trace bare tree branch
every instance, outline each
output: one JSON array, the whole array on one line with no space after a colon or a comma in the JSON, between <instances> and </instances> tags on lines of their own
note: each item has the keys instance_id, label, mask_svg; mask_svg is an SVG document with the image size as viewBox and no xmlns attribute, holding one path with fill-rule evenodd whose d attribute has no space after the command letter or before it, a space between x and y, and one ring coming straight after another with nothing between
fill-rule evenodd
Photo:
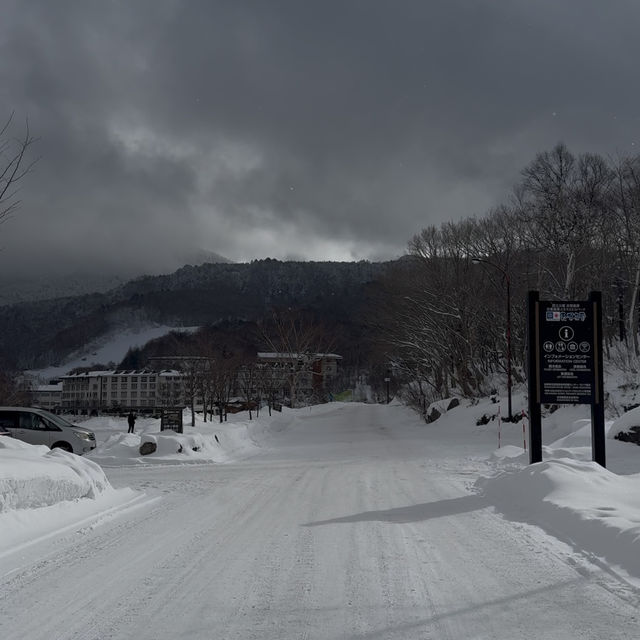
<instances>
[{"instance_id":1,"label":"bare tree branch","mask_svg":"<svg viewBox=\"0 0 640 640\"><path fill-rule=\"evenodd\" d=\"M39 139L31 135L28 120L26 121L24 134L18 138L10 136L10 131L14 115L13 112L0 129L0 223L7 220L10 216L19 206L21 202L17 197L19 190L19 182L32 171L39 158L30 161L26 158L31 148Z\"/></svg>"}]
</instances>

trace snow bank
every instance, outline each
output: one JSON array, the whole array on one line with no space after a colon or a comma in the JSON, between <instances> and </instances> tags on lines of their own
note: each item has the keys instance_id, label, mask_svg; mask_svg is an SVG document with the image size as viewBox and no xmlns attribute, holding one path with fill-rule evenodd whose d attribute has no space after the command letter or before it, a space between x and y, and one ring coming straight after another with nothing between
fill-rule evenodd
<instances>
[{"instance_id":1,"label":"snow bank","mask_svg":"<svg viewBox=\"0 0 640 640\"><path fill-rule=\"evenodd\" d=\"M588 406L566 406L543 416L543 462L531 465L523 440L526 436L528 448L528 424L516 423L500 423L495 419L484 425L476 425L478 417L496 415L497 407L488 399L475 404L464 403L424 428L443 443L457 443L451 450L452 455L459 455L464 444L467 452L482 464L484 450L486 467L489 471L472 484L472 489L481 494L507 519L532 524L594 558L600 558L636 579L640 576L640 449L634 444L622 443L612 439L618 432L640 424L640 407L606 424L607 442L607 470L592 461L591 425ZM524 406L525 397L514 395L514 413ZM496 448L499 429L502 436L502 447ZM494 439L493 451L484 448Z\"/></svg>"},{"instance_id":2,"label":"snow bank","mask_svg":"<svg viewBox=\"0 0 640 640\"><path fill-rule=\"evenodd\" d=\"M0 442L0 513L15 509L31 509L83 498L92 499L112 488L101 467L91 461L58 449L52 450L45 446L33 446L8 437L1 437Z\"/></svg>"},{"instance_id":3,"label":"snow bank","mask_svg":"<svg viewBox=\"0 0 640 640\"><path fill-rule=\"evenodd\" d=\"M33 446L3 435L0 439L0 542L0 556L47 537L81 521L120 507L138 498L140 494L130 489L113 489L100 466L88 459L58 449L52 450L45 446Z\"/></svg>"},{"instance_id":4,"label":"snow bank","mask_svg":"<svg viewBox=\"0 0 640 640\"><path fill-rule=\"evenodd\" d=\"M246 413L230 415L228 422L204 422L201 416L196 416L195 426L191 427L191 416L189 411L184 412L182 434L171 431L160 431L160 421L156 419L139 420L140 428L133 434L125 433L126 424L123 419L96 418L86 421L83 425L99 434L98 445L87 457L103 466L122 466L146 464L181 464L203 462L228 462L249 457L268 445L269 435L280 432L292 426L297 418L294 410L283 408L283 412L270 415L263 410L258 418L249 420ZM141 455L140 446L147 442L155 444L157 449L149 455Z\"/></svg>"},{"instance_id":5,"label":"snow bank","mask_svg":"<svg viewBox=\"0 0 640 640\"><path fill-rule=\"evenodd\" d=\"M110 436L106 442L100 445L87 456L102 465L125 465L151 463L163 463L197 461L221 461L223 456L215 437L196 433L190 435L167 432L137 434L121 433ZM146 455L141 455L140 448L143 443L152 443L157 447L154 453Z\"/></svg>"},{"instance_id":6,"label":"snow bank","mask_svg":"<svg viewBox=\"0 0 640 640\"><path fill-rule=\"evenodd\" d=\"M614 438L620 431L629 431L630 428L636 426L640 426L640 407L637 407L625 413L617 419L610 423L608 430L608 438Z\"/></svg>"},{"instance_id":7,"label":"snow bank","mask_svg":"<svg viewBox=\"0 0 640 640\"><path fill-rule=\"evenodd\" d=\"M630 574L640 578L640 474L620 476L611 472L594 462L567 458L560 458L527 466L523 468L506 470L491 478L479 478L474 487L508 518L537 525L578 549L583 549L625 569ZM500 460L507 465L524 461L521 451L516 454L515 447L492 457L494 462ZM547 450L547 455L553 454L553 450Z\"/></svg>"}]
</instances>

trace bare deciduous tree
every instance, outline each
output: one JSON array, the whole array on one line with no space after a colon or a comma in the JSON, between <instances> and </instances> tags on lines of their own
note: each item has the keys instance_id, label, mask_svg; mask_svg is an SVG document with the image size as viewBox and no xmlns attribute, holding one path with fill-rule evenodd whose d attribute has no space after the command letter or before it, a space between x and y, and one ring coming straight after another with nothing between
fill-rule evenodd
<instances>
[{"instance_id":1,"label":"bare deciduous tree","mask_svg":"<svg viewBox=\"0 0 640 640\"><path fill-rule=\"evenodd\" d=\"M626 320L626 335L631 337L636 355L640 354L640 346L638 342L638 315L637 308L640 288L640 157L622 159L618 164L615 170L615 182L614 201L617 236L615 242L618 257L620 285L625 286L630 293L629 308Z\"/></svg>"},{"instance_id":2,"label":"bare deciduous tree","mask_svg":"<svg viewBox=\"0 0 640 640\"><path fill-rule=\"evenodd\" d=\"M582 272L588 277L600 273L599 267L605 258L602 251L604 239L608 237L613 173L603 158L594 154L584 154L576 158L563 144L558 144L553 150L541 153L522 172L522 180L516 189L519 222L527 245L538 252L538 281L534 287L552 296L567 299L582 293L580 289L586 278L577 276Z\"/></svg>"},{"instance_id":3,"label":"bare deciduous tree","mask_svg":"<svg viewBox=\"0 0 640 640\"><path fill-rule=\"evenodd\" d=\"M252 420L252 409L257 400L258 392L258 387L260 382L258 372L257 362L255 358L243 358L238 369L238 389L243 400L246 404L249 414L249 420Z\"/></svg>"},{"instance_id":4,"label":"bare deciduous tree","mask_svg":"<svg viewBox=\"0 0 640 640\"><path fill-rule=\"evenodd\" d=\"M272 410L276 404L276 399L283 391L283 386L285 381L282 370L276 366L265 363L259 363L256 368L256 383L260 395L266 397L268 406L269 415L272 416Z\"/></svg>"},{"instance_id":5,"label":"bare deciduous tree","mask_svg":"<svg viewBox=\"0 0 640 640\"><path fill-rule=\"evenodd\" d=\"M330 350L333 340L328 331L310 316L299 311L287 310L280 312L274 312L269 322L263 322L261 326L262 336L265 342L272 351L288 357L288 370L282 370L289 390L291 406L295 406L298 400L299 384L303 378L318 375L313 366L318 359L319 354L326 353Z\"/></svg>"},{"instance_id":6,"label":"bare deciduous tree","mask_svg":"<svg viewBox=\"0 0 640 640\"><path fill-rule=\"evenodd\" d=\"M31 135L28 122L26 122L24 134L16 138L11 135L14 114L12 113L0 128L0 223L6 220L18 207L20 203L18 196L20 182L32 169L37 160L28 160L28 152L37 139Z\"/></svg>"},{"instance_id":7,"label":"bare deciduous tree","mask_svg":"<svg viewBox=\"0 0 640 640\"><path fill-rule=\"evenodd\" d=\"M514 380L522 380L525 357L525 292L536 289L547 299L578 299L594 289L603 291L605 349L631 335L638 353L638 303L640 288L640 157L625 159L615 166L597 154L574 155L561 143L552 150L539 154L523 171L510 204L496 208L480 219L473 218L426 228L409 243L409 255L389 277L378 315L381 340L387 347L386 361L393 363L394 371L403 376L415 404L423 408L429 397L444 398L453 388L466 397L486 392L486 382L495 373L503 373L512 363ZM625 327L625 303L629 310Z\"/></svg>"}]
</instances>

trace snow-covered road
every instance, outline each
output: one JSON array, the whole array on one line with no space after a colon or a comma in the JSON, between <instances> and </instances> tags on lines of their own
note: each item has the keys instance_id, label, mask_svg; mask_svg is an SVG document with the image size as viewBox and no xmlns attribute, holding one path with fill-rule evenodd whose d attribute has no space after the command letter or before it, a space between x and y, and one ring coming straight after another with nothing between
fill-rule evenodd
<instances>
[{"instance_id":1,"label":"snow-covered road","mask_svg":"<svg viewBox=\"0 0 640 640\"><path fill-rule=\"evenodd\" d=\"M151 499L117 517L105 518L24 552L0 579L0 636L3 640L212 639L455 639L629 639L639 637L637 592L538 528L505 520L481 497L468 491L483 463L465 449L429 436L429 429L396 418L402 407L371 405L328 405L325 410L297 419L291 428L276 435L269 449L243 463L113 468L106 471L113 485L143 490Z\"/></svg>"}]
</instances>

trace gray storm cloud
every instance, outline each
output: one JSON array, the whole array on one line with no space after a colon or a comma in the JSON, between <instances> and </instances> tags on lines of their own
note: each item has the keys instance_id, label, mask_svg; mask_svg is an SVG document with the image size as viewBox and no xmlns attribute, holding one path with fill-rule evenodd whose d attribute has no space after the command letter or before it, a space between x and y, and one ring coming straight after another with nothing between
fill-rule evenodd
<instances>
[{"instance_id":1,"label":"gray storm cloud","mask_svg":"<svg viewBox=\"0 0 640 640\"><path fill-rule=\"evenodd\" d=\"M0 23L0 115L16 112L16 125L26 116L38 142L39 164L22 186L20 212L0 228L0 268L4 275L76 270L137 273L172 269L196 249L208 249L238 261L262 256L325 259L388 258L402 254L409 238L426 225L483 213L506 198L522 169L537 153L563 140L572 150L632 154L640 141L634 66L640 46L634 30L640 16L637 3L554 0L498 2L357 0L312 2L275 1L19 2L5 2Z\"/></svg>"}]
</instances>

